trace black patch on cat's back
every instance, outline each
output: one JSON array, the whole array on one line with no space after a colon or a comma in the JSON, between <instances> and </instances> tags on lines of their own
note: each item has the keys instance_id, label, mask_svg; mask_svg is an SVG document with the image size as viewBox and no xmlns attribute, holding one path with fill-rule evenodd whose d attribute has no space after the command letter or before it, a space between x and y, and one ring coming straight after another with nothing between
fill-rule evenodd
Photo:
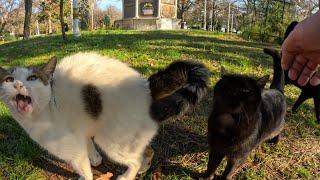
<instances>
[{"instance_id":1,"label":"black patch on cat's back","mask_svg":"<svg viewBox=\"0 0 320 180\"><path fill-rule=\"evenodd\" d=\"M97 87L91 84L86 84L82 89L82 97L85 109L85 110L92 118L97 119L100 114L101 114L102 110L102 103L101 96L100 92Z\"/></svg>"}]
</instances>

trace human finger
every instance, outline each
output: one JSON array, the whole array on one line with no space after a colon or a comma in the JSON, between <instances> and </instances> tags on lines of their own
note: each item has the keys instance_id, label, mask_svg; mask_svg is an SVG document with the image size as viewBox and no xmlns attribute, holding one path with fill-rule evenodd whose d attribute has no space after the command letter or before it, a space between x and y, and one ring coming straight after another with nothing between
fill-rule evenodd
<instances>
[{"instance_id":1,"label":"human finger","mask_svg":"<svg viewBox=\"0 0 320 180\"><path fill-rule=\"evenodd\" d=\"M288 70L292 65L296 55L293 53L286 50L282 50L281 53L281 66L284 70Z\"/></svg>"},{"instance_id":2,"label":"human finger","mask_svg":"<svg viewBox=\"0 0 320 180\"><path fill-rule=\"evenodd\" d=\"M311 61L308 61L308 62L301 73L298 80L298 84L302 86L306 85L307 83L316 71L317 66L318 65Z\"/></svg>"},{"instance_id":3,"label":"human finger","mask_svg":"<svg viewBox=\"0 0 320 180\"><path fill-rule=\"evenodd\" d=\"M288 74L290 79L292 80L296 80L299 76L304 68L304 67L307 63L307 59L303 56L300 55L296 56L294 61L292 65L289 70L289 74Z\"/></svg>"},{"instance_id":4,"label":"human finger","mask_svg":"<svg viewBox=\"0 0 320 180\"><path fill-rule=\"evenodd\" d=\"M319 67L318 65L318 70L317 71L312 78L311 77L310 83L312 86L316 86L320 84L320 74Z\"/></svg>"}]
</instances>

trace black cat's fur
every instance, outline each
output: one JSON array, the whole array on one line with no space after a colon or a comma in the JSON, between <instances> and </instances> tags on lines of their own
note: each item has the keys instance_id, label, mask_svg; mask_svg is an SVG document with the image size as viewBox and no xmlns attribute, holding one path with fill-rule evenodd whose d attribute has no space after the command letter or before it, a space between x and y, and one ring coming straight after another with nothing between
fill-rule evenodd
<instances>
[{"instance_id":1,"label":"black cat's fur","mask_svg":"<svg viewBox=\"0 0 320 180\"><path fill-rule=\"evenodd\" d=\"M284 120L286 111L286 101L283 93L284 81L284 77L283 73L275 73L269 90L263 90L269 76L266 76L256 80L247 76L240 75L226 74L217 82L214 89L213 108L208 121L209 160L206 172L200 176L205 179L212 179L217 168L224 157L227 157L227 165L221 177L223 179L231 179L244 162L251 151L264 141L269 140L274 143L277 143L279 139L279 134L284 124Z\"/></svg>"},{"instance_id":2,"label":"black cat's fur","mask_svg":"<svg viewBox=\"0 0 320 180\"><path fill-rule=\"evenodd\" d=\"M306 100L310 98L313 98L314 102L314 110L316 115L316 119L319 124L320 122L320 85L314 86L312 86L309 82L304 86L300 86L297 82L297 80L291 80L288 76L288 71L284 71L285 79L285 84L292 84L301 89L301 92L298 98L294 104L292 108L292 112L296 112L299 106ZM274 64L277 64L278 68L274 71L280 72L282 71L281 66L281 57L279 53L274 49L268 48L264 48L264 52L269 55L273 57ZM288 27L285 33L284 39L286 38L295 27L298 23L299 22L293 21Z\"/></svg>"},{"instance_id":3,"label":"black cat's fur","mask_svg":"<svg viewBox=\"0 0 320 180\"><path fill-rule=\"evenodd\" d=\"M207 68L202 64L198 62L194 61L177 61L172 63L166 68L152 75L148 79L150 88L153 101L150 110L151 116L157 121L162 121L168 118L176 115L183 114L191 108L195 106L206 94L208 86L209 72Z\"/></svg>"},{"instance_id":4,"label":"black cat's fur","mask_svg":"<svg viewBox=\"0 0 320 180\"><path fill-rule=\"evenodd\" d=\"M284 41L286 39L293 30L298 23L297 21L294 21L290 23L287 28L284 35Z\"/></svg>"}]
</instances>

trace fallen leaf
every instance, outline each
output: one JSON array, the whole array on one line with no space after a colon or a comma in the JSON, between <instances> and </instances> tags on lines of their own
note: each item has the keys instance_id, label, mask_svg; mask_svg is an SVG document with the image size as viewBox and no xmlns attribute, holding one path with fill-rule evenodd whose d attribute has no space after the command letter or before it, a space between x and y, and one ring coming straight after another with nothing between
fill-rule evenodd
<instances>
[{"instance_id":1,"label":"fallen leaf","mask_svg":"<svg viewBox=\"0 0 320 180\"><path fill-rule=\"evenodd\" d=\"M152 180L161 180L161 166L159 166L153 173Z\"/></svg>"},{"instance_id":2,"label":"fallen leaf","mask_svg":"<svg viewBox=\"0 0 320 180\"><path fill-rule=\"evenodd\" d=\"M95 180L110 180L113 175L111 172L107 172L106 174L103 174L98 178Z\"/></svg>"},{"instance_id":3,"label":"fallen leaf","mask_svg":"<svg viewBox=\"0 0 320 180\"><path fill-rule=\"evenodd\" d=\"M0 134L0 140L4 140L8 138L8 135L2 134Z\"/></svg>"}]
</instances>

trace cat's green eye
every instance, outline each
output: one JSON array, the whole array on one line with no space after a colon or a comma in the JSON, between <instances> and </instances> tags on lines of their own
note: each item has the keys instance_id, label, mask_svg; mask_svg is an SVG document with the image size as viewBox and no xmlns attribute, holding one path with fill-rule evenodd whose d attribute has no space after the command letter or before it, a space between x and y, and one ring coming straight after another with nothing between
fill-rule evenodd
<instances>
[{"instance_id":1,"label":"cat's green eye","mask_svg":"<svg viewBox=\"0 0 320 180\"><path fill-rule=\"evenodd\" d=\"M28 81L34 81L38 79L39 78L35 75L32 75L28 77L27 80Z\"/></svg>"},{"instance_id":2,"label":"cat's green eye","mask_svg":"<svg viewBox=\"0 0 320 180\"><path fill-rule=\"evenodd\" d=\"M9 76L5 78L5 82L13 82L14 80L14 78L10 76Z\"/></svg>"}]
</instances>

